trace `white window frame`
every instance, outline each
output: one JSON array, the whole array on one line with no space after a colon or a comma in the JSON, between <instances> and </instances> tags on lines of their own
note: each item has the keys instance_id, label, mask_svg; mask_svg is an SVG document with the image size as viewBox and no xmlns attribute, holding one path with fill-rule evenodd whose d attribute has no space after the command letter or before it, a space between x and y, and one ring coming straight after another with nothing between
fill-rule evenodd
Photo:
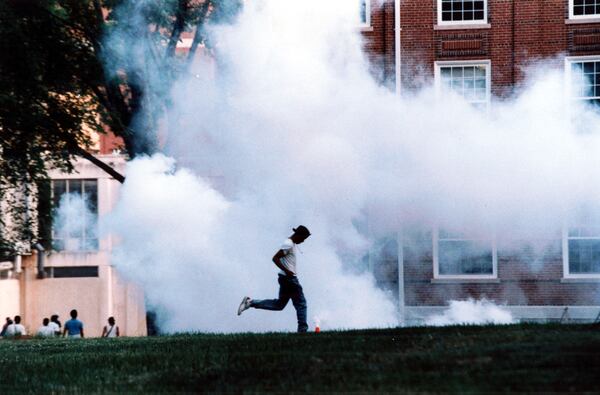
<instances>
[{"instance_id":1,"label":"white window frame","mask_svg":"<svg viewBox=\"0 0 600 395\"><path fill-rule=\"evenodd\" d=\"M455 66L484 66L486 71L486 110L489 111L491 100L491 61L486 59L487 60L472 60L450 61L434 61L434 86L438 97L442 97L443 91L442 92L441 69L442 67Z\"/></svg>"},{"instance_id":2,"label":"white window frame","mask_svg":"<svg viewBox=\"0 0 600 395\"><path fill-rule=\"evenodd\" d=\"M439 267L439 228L435 228L432 233L433 249L433 279L440 279L465 280L483 280L498 279L498 263L497 244L495 235L490 238L484 238L480 239L474 238L445 238L442 240L461 241L488 241L491 243L492 251L492 274L462 274L458 275L452 274L440 274Z\"/></svg>"},{"instance_id":3,"label":"white window frame","mask_svg":"<svg viewBox=\"0 0 600 395\"><path fill-rule=\"evenodd\" d=\"M572 274L570 273L569 258L569 240L596 240L600 241L600 237L569 237L569 227L565 226L564 225L562 235L562 250L563 272L563 279L600 279L600 273L580 273Z\"/></svg>"},{"instance_id":4,"label":"white window frame","mask_svg":"<svg viewBox=\"0 0 600 395\"><path fill-rule=\"evenodd\" d=\"M366 9L365 22L359 21L359 27L363 28L366 27L371 27L371 0L360 0L359 2L359 6L361 5L361 1L364 1ZM359 13L359 18L360 16L360 11Z\"/></svg>"},{"instance_id":5,"label":"white window frame","mask_svg":"<svg viewBox=\"0 0 600 395\"><path fill-rule=\"evenodd\" d=\"M455 25L473 25L488 24L488 0L484 0L484 19L480 20L464 21L442 21L442 0L437 0L437 21L438 25L442 26Z\"/></svg>"},{"instance_id":6,"label":"white window frame","mask_svg":"<svg viewBox=\"0 0 600 395\"><path fill-rule=\"evenodd\" d=\"M600 14L586 15L574 15L574 0L569 0L569 5L568 3L569 11L569 19L599 19L600 21Z\"/></svg>"},{"instance_id":7,"label":"white window frame","mask_svg":"<svg viewBox=\"0 0 600 395\"><path fill-rule=\"evenodd\" d=\"M574 97L572 94L573 90L572 81L572 73L571 67L572 63L575 63L589 61L600 62L600 55L590 55L586 56L569 56L565 57L565 76L566 82L565 86L567 90L567 97L570 103L574 101L579 101L587 99L600 99L600 96L593 96L585 98L583 97Z\"/></svg>"}]
</instances>

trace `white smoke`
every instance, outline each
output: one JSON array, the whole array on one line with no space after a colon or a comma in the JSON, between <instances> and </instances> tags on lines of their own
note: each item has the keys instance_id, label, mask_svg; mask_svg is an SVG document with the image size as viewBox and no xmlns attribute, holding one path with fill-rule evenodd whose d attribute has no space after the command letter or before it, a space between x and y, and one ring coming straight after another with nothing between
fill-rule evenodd
<instances>
[{"instance_id":1,"label":"white smoke","mask_svg":"<svg viewBox=\"0 0 600 395\"><path fill-rule=\"evenodd\" d=\"M571 211L585 201L600 198L599 120L592 114L591 133L577 134L571 117L584 111L567 105L561 72L546 71L532 78L531 86L515 101L494 104L489 114L476 110L458 97L440 99L429 89L407 101L377 85L369 73L357 28L358 9L352 0L315 1L269 0L248 2L235 25L213 29L219 63L199 59L173 89L169 123L178 127L168 131L164 153L178 162L160 155L130 162L119 206L113 217L113 229L123 240L114 261L126 274L143 284L149 301L167 311L166 330L192 329L226 331L295 329L295 316L291 306L283 313L251 310L236 318L235 310L243 295L266 299L277 296L276 269L270 259L295 225L305 224L313 235L304 243L298 273L309 303L309 317L318 316L323 329L396 325L395 306L388 296L376 288L370 275L351 275L345 268L362 260L369 247L369 239L353 225L365 221L374 235L404 228L438 226L479 234L492 230L500 235L525 235L562 227Z\"/></svg>"},{"instance_id":2,"label":"white smoke","mask_svg":"<svg viewBox=\"0 0 600 395\"><path fill-rule=\"evenodd\" d=\"M465 325L503 324L511 324L516 322L509 311L485 299L477 301L470 299L465 301L450 301L448 309L441 314L431 315L425 319L425 325L432 326Z\"/></svg>"},{"instance_id":3,"label":"white smoke","mask_svg":"<svg viewBox=\"0 0 600 395\"><path fill-rule=\"evenodd\" d=\"M110 228L121 237L120 246L113 258L121 271L142 283L150 303L167 311L165 330L233 331L295 329L295 320L292 305L285 314L251 310L242 317L234 315L238 304L246 293L256 298L273 298L277 296L276 268L270 260L291 230L286 224L299 213L282 211L276 206L265 206L253 196L230 202L203 180L186 169L175 170L173 159L157 154L153 157L133 161L129 165L119 204L110 219ZM366 326L386 326L395 324L394 306L382 293L374 288L372 279L342 273L342 266L326 233L326 225L310 214L298 216L308 218L313 234L302 247L303 252L299 257L299 273L309 304L309 311L320 316L322 328L348 328Z\"/></svg>"}]
</instances>

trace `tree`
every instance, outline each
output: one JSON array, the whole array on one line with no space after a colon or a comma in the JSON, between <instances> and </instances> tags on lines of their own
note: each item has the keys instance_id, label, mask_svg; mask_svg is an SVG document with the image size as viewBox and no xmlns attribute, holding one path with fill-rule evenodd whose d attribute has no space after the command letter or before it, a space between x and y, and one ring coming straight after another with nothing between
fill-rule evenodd
<instances>
[{"instance_id":1,"label":"tree","mask_svg":"<svg viewBox=\"0 0 600 395\"><path fill-rule=\"evenodd\" d=\"M209 22L229 21L240 7L240 0L5 0L0 3L0 101L0 200L4 200L7 208L0 219L0 228L10 222L17 231L14 238L0 232L0 250L3 239L34 240L36 231L31 211L40 204L39 196L47 180L47 168L56 168L68 172L73 170L73 159L77 156L85 157L123 183L124 177L92 154L91 132L104 133L106 128L123 139L125 154L130 158L155 152L158 148L156 136L158 120L168 106L167 93L178 74L184 72L199 45L208 44L204 26ZM195 31L192 47L186 55L176 54L176 45L184 31ZM158 85L147 73L159 73L162 77Z\"/></svg>"}]
</instances>

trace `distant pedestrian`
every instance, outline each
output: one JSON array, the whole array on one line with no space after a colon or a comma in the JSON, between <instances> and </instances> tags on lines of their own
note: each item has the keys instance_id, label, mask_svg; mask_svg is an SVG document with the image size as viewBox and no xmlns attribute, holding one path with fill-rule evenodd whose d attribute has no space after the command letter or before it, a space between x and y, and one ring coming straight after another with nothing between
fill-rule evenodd
<instances>
[{"instance_id":1,"label":"distant pedestrian","mask_svg":"<svg viewBox=\"0 0 600 395\"><path fill-rule=\"evenodd\" d=\"M6 336L6 331L9 325L11 325L13 322L11 318L10 317L6 317L6 321L2 328L2 329L0 332L0 337L2 337Z\"/></svg>"},{"instance_id":2,"label":"distant pedestrian","mask_svg":"<svg viewBox=\"0 0 600 395\"><path fill-rule=\"evenodd\" d=\"M56 336L60 336L61 334L61 330L62 326L60 320L59 322L59 317L58 313L54 313L51 317L50 319L49 326L54 331Z\"/></svg>"},{"instance_id":3,"label":"distant pedestrian","mask_svg":"<svg viewBox=\"0 0 600 395\"><path fill-rule=\"evenodd\" d=\"M63 337L68 335L69 338L84 338L84 329L82 321L77 319L78 314L77 310L73 309L70 313L71 319L66 322L64 326Z\"/></svg>"},{"instance_id":4,"label":"distant pedestrian","mask_svg":"<svg viewBox=\"0 0 600 395\"><path fill-rule=\"evenodd\" d=\"M18 337L27 335L26 329L25 328L21 323L21 317L18 315L14 317L14 322L7 327L6 332L6 336L9 337Z\"/></svg>"},{"instance_id":5,"label":"distant pedestrian","mask_svg":"<svg viewBox=\"0 0 600 395\"><path fill-rule=\"evenodd\" d=\"M42 337L53 337L55 336L55 332L52 327L49 326L50 321L48 318L44 318L43 321L43 325L39 327L37 332L36 335Z\"/></svg>"},{"instance_id":6,"label":"distant pedestrian","mask_svg":"<svg viewBox=\"0 0 600 395\"><path fill-rule=\"evenodd\" d=\"M247 296L244 297L238 309L238 315L250 308L278 311L283 310L291 298L297 314L298 332L306 332L308 328L306 317L307 315L307 304L304 296L302 287L297 279L296 258L297 245L303 243L310 235L309 229L301 225L293 229L294 233L286 240L281 247L273 257L272 260L276 266L281 270L278 276L278 282L280 286L278 299L254 300Z\"/></svg>"},{"instance_id":7,"label":"distant pedestrian","mask_svg":"<svg viewBox=\"0 0 600 395\"><path fill-rule=\"evenodd\" d=\"M114 317L109 317L108 320L108 325L103 327L102 337L118 337L120 336L119 327L116 325Z\"/></svg>"}]
</instances>

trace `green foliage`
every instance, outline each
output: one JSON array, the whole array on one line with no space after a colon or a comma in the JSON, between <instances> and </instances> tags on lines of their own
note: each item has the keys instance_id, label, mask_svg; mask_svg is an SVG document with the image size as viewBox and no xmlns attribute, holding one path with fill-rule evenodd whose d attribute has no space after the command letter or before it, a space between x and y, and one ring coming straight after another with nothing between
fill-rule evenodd
<instances>
[{"instance_id":1,"label":"green foliage","mask_svg":"<svg viewBox=\"0 0 600 395\"><path fill-rule=\"evenodd\" d=\"M64 339L0 341L0 393L22 392L127 392L219 392L242 393L336 392L469 393L538 392L599 392L600 385L597 378L600 371L600 333L597 326L589 325L553 325L474 326L435 328L415 328L296 334L238 334L226 335L188 334L147 338L96 339L76 341Z\"/></svg>"},{"instance_id":2,"label":"green foliage","mask_svg":"<svg viewBox=\"0 0 600 395\"><path fill-rule=\"evenodd\" d=\"M195 50L184 56L177 56L175 47L183 31L195 29L194 42L196 46L206 41L204 25L211 20L230 20L232 14L242 4L239 0L0 0L0 145L0 194L9 203L0 218L0 243L27 243L37 238L33 211L38 204L39 192L34 186L47 180L47 169L54 168L69 172L73 170L72 161L76 155L86 157L121 181L123 177L92 157L89 152L92 146L90 131L103 133L105 125L124 141L124 150L130 157L154 152L157 148L157 131L160 117L169 104L166 98L177 75L184 71ZM5 230L8 223L15 229L12 233Z\"/></svg>"},{"instance_id":3,"label":"green foliage","mask_svg":"<svg viewBox=\"0 0 600 395\"><path fill-rule=\"evenodd\" d=\"M34 237L35 227L34 209L38 198L35 184L47 178L47 168L55 168L67 171L72 170L71 162L78 149L89 149L91 143L90 134L82 132L82 124L92 130L100 127L97 117L99 109L98 103L90 99L90 91L83 81L87 74L95 71L88 67L93 55L80 27L63 19L64 11L57 1L0 1L0 50L3 55L0 59L0 184L5 204L2 216L3 226L10 222L12 231L4 232L3 242L26 243ZM97 64L96 71L101 70Z\"/></svg>"}]
</instances>

